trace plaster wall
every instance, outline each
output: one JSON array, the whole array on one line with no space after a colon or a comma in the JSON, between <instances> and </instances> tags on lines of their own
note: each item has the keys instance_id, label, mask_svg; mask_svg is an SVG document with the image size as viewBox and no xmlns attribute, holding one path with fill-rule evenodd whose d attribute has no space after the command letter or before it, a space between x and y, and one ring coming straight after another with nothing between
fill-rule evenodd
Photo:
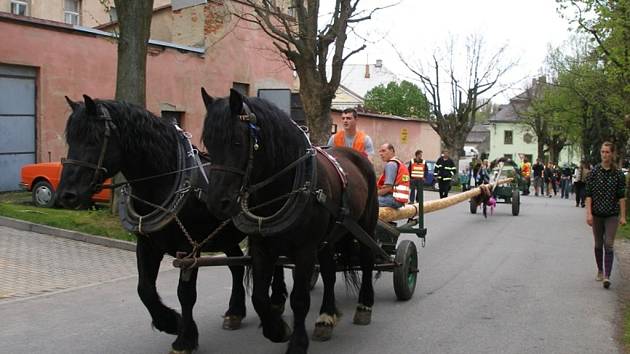
<instances>
[{"instance_id":1,"label":"plaster wall","mask_svg":"<svg viewBox=\"0 0 630 354\"><path fill-rule=\"evenodd\" d=\"M70 111L64 99L66 95L78 101L84 93L94 98L113 98L115 94L115 85L117 54L117 44L113 39L85 33L67 28L59 28L0 17L0 31L4 38L0 43L0 63L33 67L38 71L36 101L37 162L48 161L49 154L54 162L67 154L64 136L65 123ZM234 81L251 84L250 94L254 96L259 88L291 88L293 83L292 71L259 52L260 45L268 41L267 37L252 33L248 30L237 28L216 45L220 50L204 55L151 45L147 62L147 109L159 115L161 107L167 106L183 113L183 127L192 133L194 142L199 144L205 111L200 94L200 87L204 87L212 96L226 96ZM257 46L240 44L240 38L262 42Z\"/></svg>"},{"instance_id":2,"label":"plaster wall","mask_svg":"<svg viewBox=\"0 0 630 354\"><path fill-rule=\"evenodd\" d=\"M534 161L538 158L537 147L537 137L530 128L522 124L506 123L492 123L490 130L490 154L489 159L492 160L507 154L512 154L513 160L519 164L523 162L520 158L518 154L528 154L532 155ZM559 156L559 161L553 161L560 164L569 163L579 164L581 154L578 148L571 146L566 146L561 152ZM505 131L513 131L513 144L504 144L504 138ZM524 137L527 132L533 137L530 143L525 142ZM539 157L545 161L547 157Z\"/></svg>"}]
</instances>

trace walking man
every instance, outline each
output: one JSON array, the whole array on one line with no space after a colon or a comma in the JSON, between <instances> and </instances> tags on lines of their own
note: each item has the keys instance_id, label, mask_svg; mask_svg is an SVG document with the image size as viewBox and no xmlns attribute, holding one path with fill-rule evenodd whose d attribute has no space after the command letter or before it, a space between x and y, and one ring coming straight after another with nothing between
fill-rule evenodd
<instances>
[{"instance_id":1,"label":"walking man","mask_svg":"<svg viewBox=\"0 0 630 354\"><path fill-rule=\"evenodd\" d=\"M417 150L415 153L415 157L410 161L407 167L410 173L410 197L409 204L420 203L420 189L423 188L425 168L426 168L424 159L422 157L422 150Z\"/></svg>"},{"instance_id":2,"label":"walking man","mask_svg":"<svg viewBox=\"0 0 630 354\"><path fill-rule=\"evenodd\" d=\"M448 151L444 150L441 157L437 161L434 168L434 174L437 178L439 186L439 191L440 199L448 197L448 193L451 187L451 182L454 176L455 176L456 168L452 159L450 159Z\"/></svg>"},{"instance_id":3,"label":"walking man","mask_svg":"<svg viewBox=\"0 0 630 354\"><path fill-rule=\"evenodd\" d=\"M534 181L535 196L538 196L540 194L544 195L543 184L543 176L544 166L541 162L540 158L538 158L532 168L533 173Z\"/></svg>"},{"instance_id":4,"label":"walking man","mask_svg":"<svg viewBox=\"0 0 630 354\"><path fill-rule=\"evenodd\" d=\"M579 167L576 168L574 174L574 189L576 200L576 207L580 207L585 208L585 195L586 177L591 172L586 161L582 160Z\"/></svg>"}]
</instances>

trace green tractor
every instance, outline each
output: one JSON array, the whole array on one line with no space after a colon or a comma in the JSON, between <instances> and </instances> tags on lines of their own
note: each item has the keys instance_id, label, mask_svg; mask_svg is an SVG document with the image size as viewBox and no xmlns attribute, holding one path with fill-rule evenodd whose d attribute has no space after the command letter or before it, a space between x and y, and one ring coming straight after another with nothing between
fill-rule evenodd
<instances>
[{"instance_id":1,"label":"green tractor","mask_svg":"<svg viewBox=\"0 0 630 354\"><path fill-rule=\"evenodd\" d=\"M512 181L508 184L499 185L494 187L492 193L497 203L511 204L512 208L512 215L517 216L520 212L520 198L521 192L525 190L527 186L525 179L521 175L521 171L518 165L511 160L506 160L500 159L493 162L491 170L489 173L490 177L490 183L503 179L512 178ZM471 199L470 212L475 214L477 210L477 206Z\"/></svg>"}]
</instances>

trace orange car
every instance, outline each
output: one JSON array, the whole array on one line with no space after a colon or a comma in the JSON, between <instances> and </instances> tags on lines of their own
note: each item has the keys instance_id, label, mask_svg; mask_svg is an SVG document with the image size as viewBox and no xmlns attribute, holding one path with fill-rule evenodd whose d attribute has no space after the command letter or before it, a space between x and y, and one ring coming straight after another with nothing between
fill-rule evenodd
<instances>
[{"instance_id":1,"label":"orange car","mask_svg":"<svg viewBox=\"0 0 630 354\"><path fill-rule=\"evenodd\" d=\"M52 162L48 163L28 164L22 167L21 172L21 176L20 187L28 191L32 191L32 200L35 205L41 207L51 207L55 205L55 192L58 186L61 177L62 165L60 162ZM109 202L111 198L111 190L104 189L91 197L94 202ZM110 178L105 183L111 183Z\"/></svg>"}]
</instances>

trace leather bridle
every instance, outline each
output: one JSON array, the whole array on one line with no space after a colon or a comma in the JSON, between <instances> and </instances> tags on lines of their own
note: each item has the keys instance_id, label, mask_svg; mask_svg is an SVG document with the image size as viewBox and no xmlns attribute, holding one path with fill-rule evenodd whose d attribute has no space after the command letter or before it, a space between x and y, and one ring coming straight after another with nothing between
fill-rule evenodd
<instances>
[{"instance_id":1,"label":"leather bridle","mask_svg":"<svg viewBox=\"0 0 630 354\"><path fill-rule=\"evenodd\" d=\"M95 170L89 187L93 193L99 193L103 188L104 177L107 173L107 169L103 165L105 155L108 145L109 139L111 135L111 132L117 128L113 121L109 112L103 105L98 106L100 111L96 119L104 121L105 129L103 142L97 164L95 164L85 161L63 158L61 160L62 165L74 165Z\"/></svg>"},{"instance_id":2,"label":"leather bridle","mask_svg":"<svg viewBox=\"0 0 630 354\"><path fill-rule=\"evenodd\" d=\"M247 124L249 133L249 151L247 164L245 170L241 170L237 168L229 166L213 164L209 167L210 171L219 171L232 173L242 177L242 184L239 193L239 198L246 194L253 170L254 162L254 152L259 149L258 138L258 127L256 124L257 120L256 116L245 102L243 102L242 111L238 117L241 122L245 122Z\"/></svg>"}]
</instances>

